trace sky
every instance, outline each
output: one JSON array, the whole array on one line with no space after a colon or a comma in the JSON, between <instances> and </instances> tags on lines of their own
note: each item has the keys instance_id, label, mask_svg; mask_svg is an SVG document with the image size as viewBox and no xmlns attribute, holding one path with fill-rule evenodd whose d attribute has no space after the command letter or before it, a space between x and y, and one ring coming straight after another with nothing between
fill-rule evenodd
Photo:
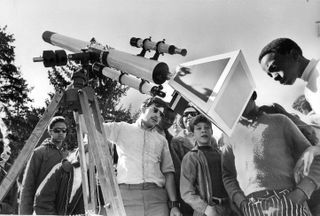
<instances>
[{"instance_id":1,"label":"sky","mask_svg":"<svg viewBox=\"0 0 320 216\"><path fill-rule=\"evenodd\" d=\"M53 89L49 84L47 70L42 63L33 63L32 58L42 55L42 50L55 50L60 49L43 41L41 36L44 31L51 31L81 40L88 41L93 37L99 42L131 54L137 54L142 50L130 46L129 41L131 37L147 38L151 36L153 41L166 39L166 43L189 50L187 56L171 55L160 56L159 60L167 63L172 73L180 63L241 49L244 55L257 87L258 95L257 104L269 104L273 102L278 102L291 112L291 104L298 95L303 94L304 83L300 80L293 86L282 86L268 78L262 71L258 63L257 58L262 47L270 41L278 37L289 37L296 41L302 48L307 58L320 58L320 28L316 23L320 18L320 0L196 0L61 0L50 1L45 0L1 0L0 27L7 25L7 32L14 34L15 42L16 65L20 67L23 76L33 89L31 93L34 106L43 106L48 94ZM130 90L127 95L120 102L126 106L132 104L135 110L147 96L142 94L135 90ZM167 94L166 101L170 101L173 90L165 84L165 90Z\"/></svg>"}]
</instances>

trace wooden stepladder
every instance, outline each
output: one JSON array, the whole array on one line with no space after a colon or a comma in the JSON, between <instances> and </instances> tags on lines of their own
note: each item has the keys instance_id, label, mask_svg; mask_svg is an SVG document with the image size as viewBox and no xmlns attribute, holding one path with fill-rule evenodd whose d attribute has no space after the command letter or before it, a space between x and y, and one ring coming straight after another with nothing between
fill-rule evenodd
<instances>
[{"instance_id":1,"label":"wooden stepladder","mask_svg":"<svg viewBox=\"0 0 320 216\"><path fill-rule=\"evenodd\" d=\"M29 159L34 149L55 113L62 104L67 106L73 110L77 129L77 138L80 156L80 161L82 177L82 184L84 203L86 214L100 214L97 202L97 184L101 189L104 203L102 212L106 215L111 216L126 216L119 188L116 179L115 173L113 168L111 152L111 144L106 138L105 132L103 128L103 121L95 94L92 88L86 85L83 69L73 74L73 82L66 91L56 94L42 118L36 126L15 162L2 182L0 186L0 200L2 200ZM88 139L88 149L89 161L86 163L84 144Z\"/></svg>"}]
</instances>

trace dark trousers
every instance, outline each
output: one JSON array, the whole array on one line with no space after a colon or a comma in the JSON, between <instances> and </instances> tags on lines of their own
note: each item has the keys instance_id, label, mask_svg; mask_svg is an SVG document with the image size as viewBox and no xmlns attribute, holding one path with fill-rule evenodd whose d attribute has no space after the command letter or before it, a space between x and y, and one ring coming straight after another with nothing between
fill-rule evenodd
<instances>
[{"instance_id":1,"label":"dark trousers","mask_svg":"<svg viewBox=\"0 0 320 216\"><path fill-rule=\"evenodd\" d=\"M320 216L320 189L319 189L315 191L314 191L311 197L307 202L311 212L313 216Z\"/></svg>"}]
</instances>

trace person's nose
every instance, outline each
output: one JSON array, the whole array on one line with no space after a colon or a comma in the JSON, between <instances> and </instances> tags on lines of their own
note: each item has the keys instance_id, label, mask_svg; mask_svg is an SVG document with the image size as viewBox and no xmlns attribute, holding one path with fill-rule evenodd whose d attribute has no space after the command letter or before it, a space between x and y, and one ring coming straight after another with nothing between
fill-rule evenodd
<instances>
[{"instance_id":1,"label":"person's nose","mask_svg":"<svg viewBox=\"0 0 320 216\"><path fill-rule=\"evenodd\" d=\"M207 132L208 131L204 128L202 128L201 131L202 134L206 134Z\"/></svg>"}]
</instances>

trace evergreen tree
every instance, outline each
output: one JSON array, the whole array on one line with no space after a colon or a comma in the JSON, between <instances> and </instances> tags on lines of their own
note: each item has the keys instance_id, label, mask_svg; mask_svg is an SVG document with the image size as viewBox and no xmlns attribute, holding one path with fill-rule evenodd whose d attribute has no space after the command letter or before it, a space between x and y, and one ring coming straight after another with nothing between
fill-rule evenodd
<instances>
[{"instance_id":1,"label":"evergreen tree","mask_svg":"<svg viewBox=\"0 0 320 216\"><path fill-rule=\"evenodd\" d=\"M25 78L23 79L20 71L14 64L15 57L14 50L15 47L11 44L15 41L14 40L13 34L8 34L6 31L6 26L3 28L0 27L0 102L7 108L9 112L16 114L22 112L27 108L26 103L31 101L27 94L31 91L27 86Z\"/></svg>"},{"instance_id":2,"label":"evergreen tree","mask_svg":"<svg viewBox=\"0 0 320 216\"><path fill-rule=\"evenodd\" d=\"M29 137L41 114L45 110L42 108L28 108L28 102L32 102L28 95L31 89L29 89L25 79L23 79L19 68L14 65L15 57L13 42L15 42L14 35L6 32L6 26L3 28L0 27L0 101L3 105L6 118L3 119L8 130L8 137L10 144L11 152L10 163L14 160L19 153L28 137Z\"/></svg>"},{"instance_id":3,"label":"evergreen tree","mask_svg":"<svg viewBox=\"0 0 320 216\"><path fill-rule=\"evenodd\" d=\"M98 78L95 74L90 74L88 83L94 90L96 94L101 112L104 121L125 121L131 123L134 115L131 114L131 107L127 108L119 107L120 98L125 95L128 88L104 76ZM55 67L48 71L50 82L54 87L55 90L57 91L65 89L71 82L72 76L77 70L81 69L81 65L75 63L69 62L67 66L61 67ZM69 110L68 107L62 107L56 114L62 115L67 118L69 130L68 131L68 136L66 142L69 148L74 148L77 142L76 137L75 122L74 124L72 110Z\"/></svg>"}]
</instances>

